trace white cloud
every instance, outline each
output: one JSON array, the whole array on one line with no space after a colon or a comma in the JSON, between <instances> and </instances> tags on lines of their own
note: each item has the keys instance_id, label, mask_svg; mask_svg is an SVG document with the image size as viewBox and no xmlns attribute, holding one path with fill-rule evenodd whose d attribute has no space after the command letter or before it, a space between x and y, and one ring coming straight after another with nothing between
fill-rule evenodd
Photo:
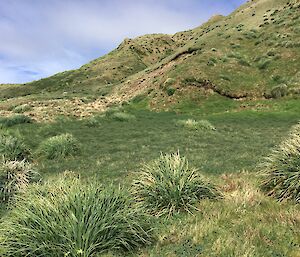
<instances>
[{"instance_id":1,"label":"white cloud","mask_svg":"<svg viewBox=\"0 0 300 257\"><path fill-rule=\"evenodd\" d=\"M206 20L211 15L217 11L213 8L200 8L196 11L195 6L199 6L199 1L195 0L180 1L170 0L146 0L140 1L134 0L15 0L10 0L6 2L0 2L0 34L3 38L0 42L0 56L4 55L4 61L0 62L0 82L22 82L47 76L57 72L78 67L92 59L97 57L114 48L126 37L133 37L148 33L172 33L194 27ZM13 70L13 66L25 68ZM33 74L25 72L34 70Z\"/></svg>"}]
</instances>

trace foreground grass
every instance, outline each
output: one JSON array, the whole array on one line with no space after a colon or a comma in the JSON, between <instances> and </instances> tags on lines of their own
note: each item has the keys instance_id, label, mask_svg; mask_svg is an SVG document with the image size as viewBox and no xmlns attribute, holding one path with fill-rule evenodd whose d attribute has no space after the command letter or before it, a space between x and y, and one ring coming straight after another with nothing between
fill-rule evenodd
<instances>
[{"instance_id":1,"label":"foreground grass","mask_svg":"<svg viewBox=\"0 0 300 257\"><path fill-rule=\"evenodd\" d=\"M225 193L225 200L216 202L203 201L198 205L199 211L192 216L187 216L179 215L168 222L162 221L159 226L159 240L155 246L144 251L140 256L210 256L237 256L262 256L266 257L277 256L299 256L300 252L300 239L299 235L300 217L300 210L299 206L284 204L279 204L272 199L264 196L257 190L256 181L251 174L242 173L224 177L222 182Z\"/></svg>"},{"instance_id":2,"label":"foreground grass","mask_svg":"<svg viewBox=\"0 0 300 257\"><path fill-rule=\"evenodd\" d=\"M258 178L247 172L242 172L234 174L229 174L216 178L214 182L219 183L224 194L224 199L221 201L213 202L208 200L199 202L198 211L193 212L193 215L179 214L170 219L157 219L153 225L155 228L157 239L156 243L133 254L125 255L130 257L137 256L158 257L162 256L179 257L204 256L213 257L246 257L261 256L268 257L279 256L298 257L300 253L300 238L299 234L300 218L300 207L289 203L278 203L274 199L266 197L258 189ZM110 257L117 256L112 253L104 256Z\"/></svg>"},{"instance_id":3,"label":"foreground grass","mask_svg":"<svg viewBox=\"0 0 300 257\"><path fill-rule=\"evenodd\" d=\"M29 188L26 193L18 197L15 208L8 215L0 230L5 240L0 240L0 244L6 251L6 256L47 256L56 257L66 256L73 257L77 256L88 257L111 250L118 251L129 251L150 243L152 239L151 234L152 229L150 225L149 218L142 209L136 209L124 191L120 189L116 190L96 184L86 184L76 178L72 178L70 173L56 182L43 185L35 185Z\"/></svg>"}]
</instances>

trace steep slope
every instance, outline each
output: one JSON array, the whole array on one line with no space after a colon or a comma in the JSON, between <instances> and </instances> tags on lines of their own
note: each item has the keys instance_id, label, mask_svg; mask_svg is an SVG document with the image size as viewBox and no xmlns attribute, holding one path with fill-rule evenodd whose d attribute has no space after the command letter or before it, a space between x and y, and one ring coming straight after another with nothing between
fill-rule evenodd
<instances>
[{"instance_id":1,"label":"steep slope","mask_svg":"<svg viewBox=\"0 0 300 257\"><path fill-rule=\"evenodd\" d=\"M201 91L207 94L216 93L223 96L231 98L257 97L262 98L279 97L289 93L299 93L300 89L300 3L296 1L285 1L258 0L249 2L227 17L215 17L202 26L191 31L179 34L188 35L189 39L175 54L170 56L148 72L147 76L143 75L123 88L124 94L132 87L138 87L141 93L143 87L157 89L152 93L152 98L161 98L174 93L174 97L179 96L175 102L185 95L187 90ZM178 37L177 33L173 38Z\"/></svg>"}]
</instances>

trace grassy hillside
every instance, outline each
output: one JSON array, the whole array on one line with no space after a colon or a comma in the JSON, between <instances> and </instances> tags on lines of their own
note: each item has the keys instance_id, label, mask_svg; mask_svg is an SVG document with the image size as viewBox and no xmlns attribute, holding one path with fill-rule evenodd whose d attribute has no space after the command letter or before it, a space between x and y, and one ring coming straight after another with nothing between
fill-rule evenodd
<instances>
[{"instance_id":1,"label":"grassy hillside","mask_svg":"<svg viewBox=\"0 0 300 257\"><path fill-rule=\"evenodd\" d=\"M23 85L0 85L0 256L92 257L96 256L185 257L199 256L218 257L300 257L299 155L300 149L299 123L300 63L300 2L293 0L251 0L228 16L215 16L198 28L170 35L155 34L124 40L116 50L73 71L69 71ZM185 156L189 163L181 163L178 159L168 162L160 159L163 153ZM275 155L276 160L268 166L270 190L264 188L266 160L270 161ZM137 185L144 185L145 195L138 194ZM159 212L160 204L171 212L167 215ZM266 159L274 149L278 149L273 157ZM206 197L212 191L216 197ZM152 177L145 171L152 169ZM144 205L148 197L151 203ZM182 205L188 208L174 208ZM285 197L290 192L293 197Z\"/></svg>"},{"instance_id":2,"label":"grassy hillside","mask_svg":"<svg viewBox=\"0 0 300 257\"><path fill-rule=\"evenodd\" d=\"M83 66L77 70L60 73L51 77L23 85L15 86L2 86L0 93L2 99L21 95L44 94L51 93L49 97L58 97L63 92L70 95L91 95L98 96L109 95L114 85L127 91L126 80L133 86L141 81L146 81L145 87L150 88L154 87L157 91L165 86L168 80L167 86L184 91L186 87L198 87L208 89L225 96L234 98L251 97L275 97L288 92L299 93L299 68L300 27L299 6L298 1L270 0L259 1L249 1L227 17L219 16L214 17L201 26L192 30L169 35L156 34L143 36L135 39L125 39L119 47L110 53ZM157 68L161 70L159 76L152 74Z\"/></svg>"},{"instance_id":3,"label":"grassy hillside","mask_svg":"<svg viewBox=\"0 0 300 257\"><path fill-rule=\"evenodd\" d=\"M90 62L79 69L60 73L50 77L22 85L2 85L0 97L5 98L38 94L45 94L50 93L52 98L58 97L62 92L66 92L72 95L87 95L103 96L109 93L113 85L123 82L127 77L145 69L167 56L173 53L179 46L179 42L174 41L171 36L159 34L142 36L133 40L131 39L125 39L118 48L106 55ZM19 88L17 91L15 87Z\"/></svg>"},{"instance_id":4,"label":"grassy hillside","mask_svg":"<svg viewBox=\"0 0 300 257\"><path fill-rule=\"evenodd\" d=\"M299 28L300 24L299 9L299 3L282 1L251 1L243 6L227 17L215 17L206 24L193 30L175 35L175 37L187 37L186 44L173 55L165 59L154 67L149 69L150 73L146 75L141 74L138 79L131 82L129 86L124 86L124 92L140 83L139 81L147 80L140 87L140 92L149 92L149 88L154 90L151 96L153 106L173 105L189 93L204 95L218 94L232 99L251 98L276 98L290 94L298 95L299 89L299 49L300 35ZM170 99L169 94L175 94Z\"/></svg>"}]
</instances>

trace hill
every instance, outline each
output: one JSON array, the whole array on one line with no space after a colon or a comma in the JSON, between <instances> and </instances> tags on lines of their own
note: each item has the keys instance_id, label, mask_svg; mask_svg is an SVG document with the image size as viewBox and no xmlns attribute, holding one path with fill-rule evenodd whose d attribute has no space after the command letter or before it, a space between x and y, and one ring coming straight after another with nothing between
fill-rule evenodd
<instances>
[{"instance_id":1,"label":"hill","mask_svg":"<svg viewBox=\"0 0 300 257\"><path fill-rule=\"evenodd\" d=\"M114 51L75 70L57 74L48 78L22 85L0 85L0 256L107 256L189 257L193 256L226 257L279 256L298 257L300 253L299 157L300 153L299 96L300 81L299 64L300 2L296 1L253 0L247 3L227 17L217 15L198 28L170 35L155 34L125 40Z\"/></svg>"},{"instance_id":2,"label":"hill","mask_svg":"<svg viewBox=\"0 0 300 257\"><path fill-rule=\"evenodd\" d=\"M0 92L1 99L30 95L34 98L40 97L50 99L61 98L63 93L66 99L75 96L92 96L96 98L107 97L110 103L110 95L114 95L112 102L127 101L140 94L151 92L149 96L151 106L162 105L172 105L187 96L198 94L205 95L217 94L234 99L247 98L267 98L278 97L290 94L298 94L300 90L300 75L299 71L300 61L300 5L298 1L285 1L258 0L247 2L227 17L219 16L212 17L208 22L197 28L172 35L155 34L142 36L134 39L125 39L118 48L110 53L83 66L77 70L63 72L50 77L22 85L2 86Z\"/></svg>"}]
</instances>

